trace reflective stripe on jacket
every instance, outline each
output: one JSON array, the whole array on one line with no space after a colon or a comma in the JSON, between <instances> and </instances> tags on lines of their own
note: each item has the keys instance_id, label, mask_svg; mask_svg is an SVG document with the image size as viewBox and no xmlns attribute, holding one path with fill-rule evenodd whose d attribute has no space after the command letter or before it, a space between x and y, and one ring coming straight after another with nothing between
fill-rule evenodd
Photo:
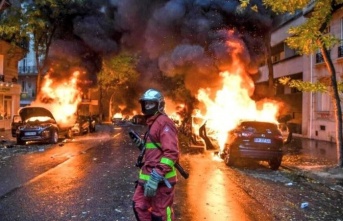
<instances>
[{"instance_id":1,"label":"reflective stripe on jacket","mask_svg":"<svg viewBox=\"0 0 343 221\"><path fill-rule=\"evenodd\" d=\"M150 134L146 139L146 149L144 159L144 164L141 169L139 175L139 179L140 183L144 183L148 180L153 169L158 173L166 178L171 184L175 184L177 181L177 174L174 165L179 159L179 153L177 131L176 127L174 123L169 117L163 114L153 116L147 120L147 123L150 128L149 133Z\"/></svg>"}]
</instances>

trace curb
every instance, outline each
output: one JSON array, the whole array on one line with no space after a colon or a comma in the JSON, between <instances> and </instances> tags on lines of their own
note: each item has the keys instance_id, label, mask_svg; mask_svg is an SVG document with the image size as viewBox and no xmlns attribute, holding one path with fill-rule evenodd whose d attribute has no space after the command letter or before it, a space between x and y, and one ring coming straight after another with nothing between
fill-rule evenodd
<instances>
[{"instance_id":1,"label":"curb","mask_svg":"<svg viewBox=\"0 0 343 221\"><path fill-rule=\"evenodd\" d=\"M343 169L341 168L335 168L325 169L315 171L305 170L298 167L292 166L287 166L281 165L281 167L287 170L291 171L296 174L296 175L305 179L309 179L315 182L322 184L328 188L332 190L334 190L343 194Z\"/></svg>"}]
</instances>

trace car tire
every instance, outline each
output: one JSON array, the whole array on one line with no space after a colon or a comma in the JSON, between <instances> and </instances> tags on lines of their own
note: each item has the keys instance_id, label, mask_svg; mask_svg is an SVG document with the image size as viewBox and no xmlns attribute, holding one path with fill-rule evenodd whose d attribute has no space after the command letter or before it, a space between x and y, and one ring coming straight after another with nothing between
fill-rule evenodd
<instances>
[{"instance_id":1,"label":"car tire","mask_svg":"<svg viewBox=\"0 0 343 221\"><path fill-rule=\"evenodd\" d=\"M17 137L16 141L17 139L17 144L20 145L24 145L27 143L24 141L20 139L22 138L18 137Z\"/></svg>"},{"instance_id":2,"label":"car tire","mask_svg":"<svg viewBox=\"0 0 343 221\"><path fill-rule=\"evenodd\" d=\"M282 158L278 157L276 158L274 158L268 161L268 163L271 169L274 170L278 170L281 164Z\"/></svg>"},{"instance_id":3,"label":"car tire","mask_svg":"<svg viewBox=\"0 0 343 221\"><path fill-rule=\"evenodd\" d=\"M50 143L53 144L59 143L58 142L58 137L59 139L58 134L58 132L56 130L52 130L51 133Z\"/></svg>"},{"instance_id":4,"label":"car tire","mask_svg":"<svg viewBox=\"0 0 343 221\"><path fill-rule=\"evenodd\" d=\"M232 154L230 150L229 149L224 157L224 161L227 166L233 166L235 162L235 158Z\"/></svg>"}]
</instances>

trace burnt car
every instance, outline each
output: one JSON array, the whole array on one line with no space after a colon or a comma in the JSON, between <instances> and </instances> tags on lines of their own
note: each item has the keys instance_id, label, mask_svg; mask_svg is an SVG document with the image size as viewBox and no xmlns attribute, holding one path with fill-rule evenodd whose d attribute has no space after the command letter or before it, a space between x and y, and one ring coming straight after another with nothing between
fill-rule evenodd
<instances>
[{"instance_id":1,"label":"burnt car","mask_svg":"<svg viewBox=\"0 0 343 221\"><path fill-rule=\"evenodd\" d=\"M272 170L277 170L281 164L283 153L284 138L278 126L279 125L275 123L256 121L242 121L235 129L230 132L223 151L221 155L226 165L230 166L234 165L237 160L241 159L245 159L261 161L267 161L269 165Z\"/></svg>"},{"instance_id":2,"label":"burnt car","mask_svg":"<svg viewBox=\"0 0 343 221\"><path fill-rule=\"evenodd\" d=\"M91 122L90 117L86 116L85 116L79 115L81 116L78 116L74 125L71 129L74 135L80 135L89 133L91 128Z\"/></svg>"},{"instance_id":3,"label":"burnt car","mask_svg":"<svg viewBox=\"0 0 343 221\"><path fill-rule=\"evenodd\" d=\"M97 117L96 119L95 115L91 115L93 116L88 116L87 118L89 121L89 132L93 133L94 132L96 131Z\"/></svg>"},{"instance_id":4,"label":"burnt car","mask_svg":"<svg viewBox=\"0 0 343 221\"><path fill-rule=\"evenodd\" d=\"M26 144L27 141L33 141L49 143L53 144L58 142L59 136L63 136L68 138L72 137L71 127L60 127L56 121L52 114L48 109L41 107L34 107L28 106L23 108L19 110L19 114L20 120L17 116L13 118L12 124L12 136L16 137L17 143L21 145ZM13 133L14 129L16 133Z\"/></svg>"},{"instance_id":5,"label":"burnt car","mask_svg":"<svg viewBox=\"0 0 343 221\"><path fill-rule=\"evenodd\" d=\"M113 125L116 126L121 126L125 125L126 121L122 118L118 117L112 117L112 119L111 120Z\"/></svg>"}]
</instances>

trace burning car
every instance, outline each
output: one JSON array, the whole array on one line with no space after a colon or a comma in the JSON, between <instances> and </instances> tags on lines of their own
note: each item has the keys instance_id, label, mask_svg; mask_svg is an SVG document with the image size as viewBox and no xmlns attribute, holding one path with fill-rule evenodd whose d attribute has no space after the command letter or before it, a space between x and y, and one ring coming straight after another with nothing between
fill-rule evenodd
<instances>
[{"instance_id":1,"label":"burning car","mask_svg":"<svg viewBox=\"0 0 343 221\"><path fill-rule=\"evenodd\" d=\"M63 127L59 126L55 119L50 111L45 108L41 107L34 107L28 106L20 109L19 114L21 120L18 120L18 117L14 118L15 122L12 122L12 136L17 138L17 144L23 145L28 141L46 142L52 144L57 143L60 135L62 135L68 138L72 137L71 127ZM15 131L13 127L17 127Z\"/></svg>"},{"instance_id":2,"label":"burning car","mask_svg":"<svg viewBox=\"0 0 343 221\"><path fill-rule=\"evenodd\" d=\"M272 170L277 170L281 164L283 153L282 149L285 141L281 132L278 126L278 124L274 123L258 121L242 121L234 130L230 131L223 151L221 155L226 165L231 166L235 164L238 159L248 159L262 161L267 161L269 165Z\"/></svg>"},{"instance_id":3,"label":"burning car","mask_svg":"<svg viewBox=\"0 0 343 221\"><path fill-rule=\"evenodd\" d=\"M78 116L76 121L74 125L71 129L74 135L79 135L86 134L90 132L94 132L95 130L95 121L89 116L85 116L79 115L81 116Z\"/></svg>"}]
</instances>

